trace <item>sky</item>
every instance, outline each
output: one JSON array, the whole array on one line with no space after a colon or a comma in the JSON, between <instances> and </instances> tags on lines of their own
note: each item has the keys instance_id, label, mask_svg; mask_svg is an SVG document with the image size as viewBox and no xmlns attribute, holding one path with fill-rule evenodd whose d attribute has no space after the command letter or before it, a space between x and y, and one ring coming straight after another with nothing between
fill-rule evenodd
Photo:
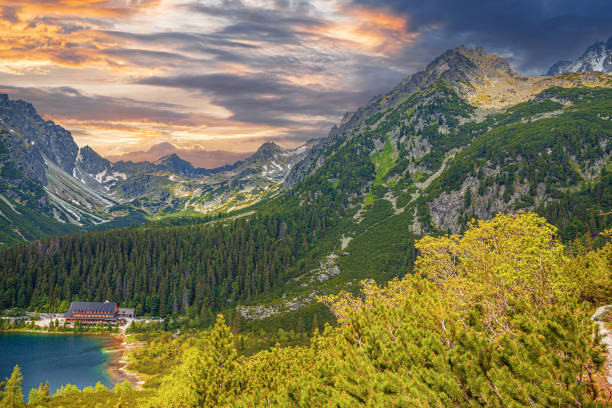
<instances>
[{"instance_id":1,"label":"sky","mask_svg":"<svg viewBox=\"0 0 612 408\"><path fill-rule=\"evenodd\" d=\"M513 68L524 75L542 74L558 59L575 59L592 43L612 36L612 8L610 1L494 0L143 0L0 0L0 91L33 103L40 114L70 130L79 146L89 145L104 156L145 149L166 141L179 147L238 152L255 151L263 142L274 141L285 147L296 147L308 139L324 137L345 112L354 110L375 96L388 91L403 78L425 67L432 59L451 47L483 45L488 52L507 58Z\"/></svg>"}]
</instances>

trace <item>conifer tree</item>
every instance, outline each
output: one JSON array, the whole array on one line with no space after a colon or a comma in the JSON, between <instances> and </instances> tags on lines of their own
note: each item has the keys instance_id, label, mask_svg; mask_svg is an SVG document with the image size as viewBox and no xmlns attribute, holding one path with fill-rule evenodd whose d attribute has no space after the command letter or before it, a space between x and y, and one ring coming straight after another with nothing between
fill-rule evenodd
<instances>
[{"instance_id":1,"label":"conifer tree","mask_svg":"<svg viewBox=\"0 0 612 408\"><path fill-rule=\"evenodd\" d=\"M213 407L222 406L236 392L235 385L235 372L237 368L238 355L234 343L234 335L226 324L223 315L219 314L215 325L212 329L206 341L206 346L204 350L192 347L185 351L180 366L166 379L160 390L158 399L152 403L154 407Z\"/></svg>"},{"instance_id":2,"label":"conifer tree","mask_svg":"<svg viewBox=\"0 0 612 408\"><path fill-rule=\"evenodd\" d=\"M45 385L44 386L41 382L38 389L31 389L28 398L28 404L29 404L35 407L50 401L49 387L48 380Z\"/></svg>"},{"instance_id":3,"label":"conifer tree","mask_svg":"<svg viewBox=\"0 0 612 408\"><path fill-rule=\"evenodd\" d=\"M23 378L19 366L16 364L10 377L6 379L3 389L0 394L0 406L8 408L16 408L25 407L24 397L22 389L22 382Z\"/></svg>"}]
</instances>

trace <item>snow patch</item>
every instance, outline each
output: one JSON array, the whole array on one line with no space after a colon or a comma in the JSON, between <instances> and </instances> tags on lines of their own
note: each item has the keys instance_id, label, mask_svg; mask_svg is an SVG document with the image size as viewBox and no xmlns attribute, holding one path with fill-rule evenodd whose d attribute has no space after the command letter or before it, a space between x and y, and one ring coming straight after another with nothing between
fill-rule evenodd
<instances>
[{"instance_id":1,"label":"snow patch","mask_svg":"<svg viewBox=\"0 0 612 408\"><path fill-rule=\"evenodd\" d=\"M0 199L6 203L11 209L11 210L20 215L22 214L18 211L16 209L14 206L7 198L0 194Z\"/></svg>"},{"instance_id":2,"label":"snow patch","mask_svg":"<svg viewBox=\"0 0 612 408\"><path fill-rule=\"evenodd\" d=\"M95 177L94 177L98 183L103 183L107 172L107 169L104 169L103 171L95 175Z\"/></svg>"}]
</instances>

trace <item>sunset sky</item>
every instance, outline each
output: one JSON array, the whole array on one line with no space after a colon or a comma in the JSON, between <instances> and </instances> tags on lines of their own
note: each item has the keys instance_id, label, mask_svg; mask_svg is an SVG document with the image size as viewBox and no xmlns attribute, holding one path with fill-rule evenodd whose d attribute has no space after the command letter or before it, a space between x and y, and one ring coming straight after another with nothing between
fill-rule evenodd
<instances>
[{"instance_id":1,"label":"sunset sky","mask_svg":"<svg viewBox=\"0 0 612 408\"><path fill-rule=\"evenodd\" d=\"M324 0L0 0L0 91L33 103L41 114L70 130L80 146L88 144L104 155L147 149L156 143L169 142L183 148L198 146L207 150L252 151L269 139L291 148L308 139L325 136L342 115L393 87L401 78L420 69L448 47L483 45L487 51L506 57L515 69L524 74L540 74L560 58L576 58L591 42L607 39L612 33L612 8L608 1L568 1Z\"/></svg>"}]
</instances>

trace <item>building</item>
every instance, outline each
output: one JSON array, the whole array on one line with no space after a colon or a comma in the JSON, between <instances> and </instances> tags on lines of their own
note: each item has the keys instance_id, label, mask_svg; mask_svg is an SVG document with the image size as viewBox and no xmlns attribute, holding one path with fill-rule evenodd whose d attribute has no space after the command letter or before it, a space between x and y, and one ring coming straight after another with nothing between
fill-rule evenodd
<instances>
[{"instance_id":1,"label":"building","mask_svg":"<svg viewBox=\"0 0 612 408\"><path fill-rule=\"evenodd\" d=\"M134 308L119 308L119 310L118 315L120 319L126 319L130 318L131 319L135 318L135 312Z\"/></svg>"},{"instance_id":2,"label":"building","mask_svg":"<svg viewBox=\"0 0 612 408\"><path fill-rule=\"evenodd\" d=\"M116 303L105 301L107 302L71 302L69 309L64 315L65 321L69 323L80 322L84 324L111 323L111 324L122 323L122 320L119 316L119 310Z\"/></svg>"}]
</instances>

